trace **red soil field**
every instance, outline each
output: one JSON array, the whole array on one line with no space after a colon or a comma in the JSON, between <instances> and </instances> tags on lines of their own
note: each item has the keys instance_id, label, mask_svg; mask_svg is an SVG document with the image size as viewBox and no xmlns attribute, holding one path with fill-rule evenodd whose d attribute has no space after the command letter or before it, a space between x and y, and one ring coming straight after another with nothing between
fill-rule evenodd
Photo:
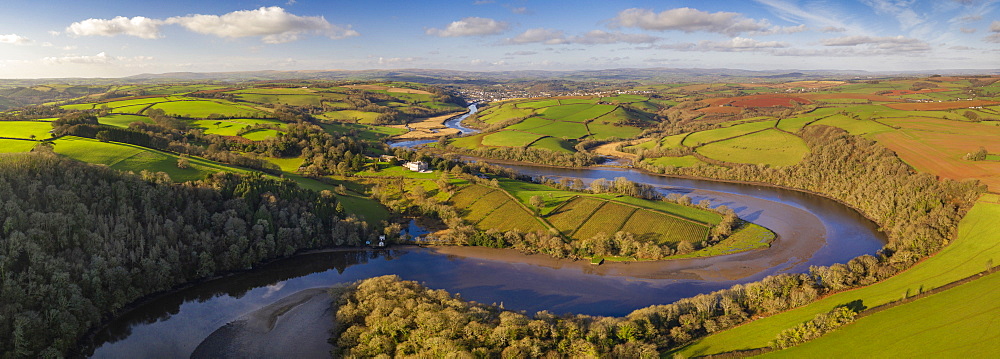
<instances>
[{"instance_id":1,"label":"red soil field","mask_svg":"<svg viewBox=\"0 0 1000 359\"><path fill-rule=\"evenodd\" d=\"M941 110L960 109L972 107L992 106L1000 104L1000 102L981 100L971 100L969 101L955 101L939 102L917 103L904 103L886 104L885 106L898 110L915 111L930 111Z\"/></svg>"},{"instance_id":2,"label":"red soil field","mask_svg":"<svg viewBox=\"0 0 1000 359\"><path fill-rule=\"evenodd\" d=\"M1000 127L939 119L906 118L904 119L884 119L888 124L902 127L897 131L878 134L874 137L879 143L896 152L899 157L919 171L930 173L940 177L958 180L976 178L988 185L991 191L1000 191L1000 162L986 161L967 161L962 158L966 153L973 152L983 145L991 153L1000 153Z\"/></svg>"}]
</instances>

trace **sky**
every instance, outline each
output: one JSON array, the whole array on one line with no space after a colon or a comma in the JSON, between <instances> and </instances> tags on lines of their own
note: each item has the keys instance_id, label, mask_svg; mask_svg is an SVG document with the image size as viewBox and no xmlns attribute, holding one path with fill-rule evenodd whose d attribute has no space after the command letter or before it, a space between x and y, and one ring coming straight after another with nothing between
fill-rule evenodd
<instances>
[{"instance_id":1,"label":"sky","mask_svg":"<svg viewBox=\"0 0 1000 359\"><path fill-rule=\"evenodd\" d=\"M349 70L417 68L475 71L608 69L613 68L722 68L756 70L820 70L931 71L937 69L1000 69L1000 0L802 0L688 1L422 0L398 1L282 0L272 1L178 0L150 2L109 0L4 0L0 7L0 78L117 77L146 73L251 71L258 70Z\"/></svg>"}]
</instances>

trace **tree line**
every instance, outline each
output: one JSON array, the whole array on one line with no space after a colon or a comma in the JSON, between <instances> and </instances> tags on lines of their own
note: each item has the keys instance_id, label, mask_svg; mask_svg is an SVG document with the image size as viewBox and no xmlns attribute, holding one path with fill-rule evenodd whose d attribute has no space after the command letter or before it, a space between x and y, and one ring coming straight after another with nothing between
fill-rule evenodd
<instances>
[{"instance_id":1,"label":"tree line","mask_svg":"<svg viewBox=\"0 0 1000 359\"><path fill-rule=\"evenodd\" d=\"M43 153L0 155L0 277L0 334L0 358L62 357L88 329L145 295L167 290L178 285L225 272L244 269L267 260L290 255L301 249L337 246L359 246L381 234L375 228L344 213L332 193L302 190L292 181L222 173L198 181L175 185L163 173L128 174Z\"/></svg>"}]
</instances>

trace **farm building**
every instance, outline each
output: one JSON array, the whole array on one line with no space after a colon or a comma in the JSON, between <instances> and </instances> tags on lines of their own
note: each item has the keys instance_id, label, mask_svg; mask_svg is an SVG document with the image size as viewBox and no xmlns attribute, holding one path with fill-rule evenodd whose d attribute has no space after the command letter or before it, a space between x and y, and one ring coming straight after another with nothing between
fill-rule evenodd
<instances>
[{"instance_id":1,"label":"farm building","mask_svg":"<svg viewBox=\"0 0 1000 359\"><path fill-rule=\"evenodd\" d=\"M431 172L427 163L422 161L416 161L414 162L407 162L402 166L414 172L427 173Z\"/></svg>"}]
</instances>

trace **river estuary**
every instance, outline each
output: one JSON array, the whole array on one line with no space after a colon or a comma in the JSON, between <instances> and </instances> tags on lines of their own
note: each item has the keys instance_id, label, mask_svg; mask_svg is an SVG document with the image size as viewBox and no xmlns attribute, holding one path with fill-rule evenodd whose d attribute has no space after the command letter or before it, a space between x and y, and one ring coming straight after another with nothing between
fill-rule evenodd
<instances>
[{"instance_id":1,"label":"river estuary","mask_svg":"<svg viewBox=\"0 0 1000 359\"><path fill-rule=\"evenodd\" d=\"M423 283L429 287L461 294L464 299L499 304L513 310L622 316L633 310L752 281L777 273L807 271L809 266L842 263L861 254L874 254L886 240L874 224L853 210L834 201L806 193L770 187L658 176L635 170L605 167L566 169L509 164L526 175L580 178L588 182L594 179L622 177L658 187L662 192L686 194L696 202L706 199L714 206L726 205L735 210L740 217L773 230L778 236L770 248L718 257L639 263L618 263L593 266L585 261L575 262L496 249L453 247L434 248L400 247L387 250L336 250L302 255L278 261L247 272L199 284L155 298L118 317L95 335L93 343L81 354L101 358L138 357L152 358L205 357L329 357L330 345L326 342L333 314L327 294L315 289L391 273ZM469 114L446 122L451 127L460 126L461 120L477 111L473 104ZM397 145L414 146L420 140ZM457 127L466 134L475 130Z\"/></svg>"}]
</instances>

